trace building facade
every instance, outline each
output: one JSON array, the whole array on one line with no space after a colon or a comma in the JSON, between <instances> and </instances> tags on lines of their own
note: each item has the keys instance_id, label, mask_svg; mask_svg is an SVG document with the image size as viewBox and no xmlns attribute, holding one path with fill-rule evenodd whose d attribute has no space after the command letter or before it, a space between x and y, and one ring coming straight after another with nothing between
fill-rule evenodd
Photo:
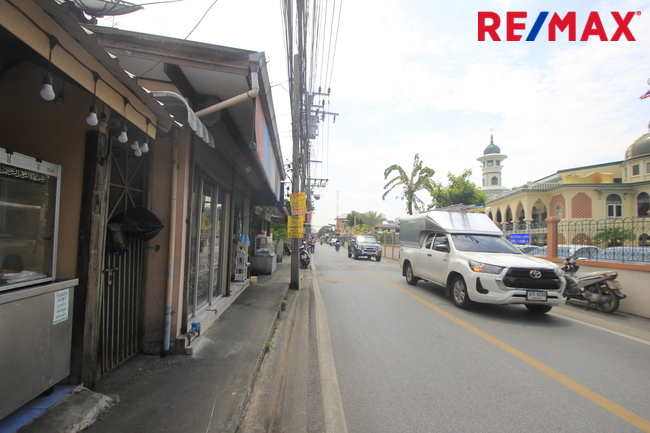
<instances>
[{"instance_id":1,"label":"building facade","mask_svg":"<svg viewBox=\"0 0 650 433\"><path fill-rule=\"evenodd\" d=\"M549 176L491 197L487 202L488 214L495 222L504 225L527 226L532 228L543 227L548 216L555 216L567 221L575 221L585 219L602 220L632 218L645 218L649 216L650 173L650 132L642 136L625 150L625 160L561 170ZM567 244L579 241L581 239L566 239ZM640 242L647 234L637 233ZM537 241L544 244L544 238Z\"/></svg>"},{"instance_id":2,"label":"building facade","mask_svg":"<svg viewBox=\"0 0 650 433\"><path fill-rule=\"evenodd\" d=\"M5 278L0 281L0 316L9 322L0 325L0 352L21 357L3 356L0 360L0 387L16 391L2 396L0 418L60 381L92 387L104 374L139 353L182 353L193 325L206 329L248 285L247 265L251 238L270 230L271 221L284 215L281 182L285 177L264 53L122 31L87 25L73 3L48 0L0 1L0 124L2 165L0 169L0 258L3 262L3 277L21 275L22 280ZM24 311L26 298L44 300ZM37 339L60 334L57 341ZM15 314L25 318L17 328ZM15 365L25 365L25 371L15 371Z\"/></svg>"}]
</instances>

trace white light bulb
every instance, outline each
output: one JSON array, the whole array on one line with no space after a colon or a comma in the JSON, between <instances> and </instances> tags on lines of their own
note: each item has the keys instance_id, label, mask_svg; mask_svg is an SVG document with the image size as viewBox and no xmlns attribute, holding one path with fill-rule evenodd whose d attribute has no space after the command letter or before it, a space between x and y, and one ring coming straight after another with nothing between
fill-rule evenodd
<instances>
[{"instance_id":1,"label":"white light bulb","mask_svg":"<svg viewBox=\"0 0 650 433\"><path fill-rule=\"evenodd\" d=\"M105 128L108 126L108 122L107 117L105 113L102 113L100 118L99 123L100 126Z\"/></svg>"},{"instance_id":2,"label":"white light bulb","mask_svg":"<svg viewBox=\"0 0 650 433\"><path fill-rule=\"evenodd\" d=\"M142 156L142 151L138 148L134 153L136 157L138 157Z\"/></svg>"},{"instance_id":3,"label":"white light bulb","mask_svg":"<svg viewBox=\"0 0 650 433\"><path fill-rule=\"evenodd\" d=\"M136 151L140 148L137 140L135 141L131 144L131 146L132 150Z\"/></svg>"},{"instance_id":4,"label":"white light bulb","mask_svg":"<svg viewBox=\"0 0 650 433\"><path fill-rule=\"evenodd\" d=\"M140 148L143 153L147 153L149 150L148 142L149 141L145 140Z\"/></svg>"},{"instance_id":5,"label":"white light bulb","mask_svg":"<svg viewBox=\"0 0 650 433\"><path fill-rule=\"evenodd\" d=\"M126 143L128 140L127 132L125 126L120 133L118 137L118 141L122 143Z\"/></svg>"},{"instance_id":6,"label":"white light bulb","mask_svg":"<svg viewBox=\"0 0 650 433\"><path fill-rule=\"evenodd\" d=\"M51 101L55 99L56 95L53 89L53 81L51 75L46 75L43 79L43 86L40 92L41 96L44 100Z\"/></svg>"},{"instance_id":7,"label":"white light bulb","mask_svg":"<svg viewBox=\"0 0 650 433\"><path fill-rule=\"evenodd\" d=\"M91 105L89 110L89 114L86 120L89 126L96 126L99 122L97 115L97 107L93 105Z\"/></svg>"}]
</instances>

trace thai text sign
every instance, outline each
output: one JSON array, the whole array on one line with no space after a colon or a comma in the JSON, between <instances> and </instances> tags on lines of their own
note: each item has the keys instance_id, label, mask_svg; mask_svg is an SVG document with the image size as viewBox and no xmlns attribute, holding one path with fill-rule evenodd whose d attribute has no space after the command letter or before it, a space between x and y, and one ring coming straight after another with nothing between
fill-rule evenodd
<instances>
[{"instance_id":1,"label":"thai text sign","mask_svg":"<svg viewBox=\"0 0 650 433\"><path fill-rule=\"evenodd\" d=\"M293 215L288 217L288 225L287 230L288 234L288 238L303 238L304 223L304 219L305 219L304 215Z\"/></svg>"},{"instance_id":2,"label":"thai text sign","mask_svg":"<svg viewBox=\"0 0 650 433\"><path fill-rule=\"evenodd\" d=\"M299 193L291 194L290 199L291 215L301 215L307 213L307 209L305 195L304 191Z\"/></svg>"}]
</instances>

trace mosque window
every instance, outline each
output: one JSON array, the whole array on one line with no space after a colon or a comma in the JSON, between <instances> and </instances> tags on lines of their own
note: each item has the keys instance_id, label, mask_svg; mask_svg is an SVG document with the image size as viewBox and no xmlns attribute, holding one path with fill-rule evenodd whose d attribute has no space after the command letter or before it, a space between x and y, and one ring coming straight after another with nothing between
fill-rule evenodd
<instances>
[{"instance_id":1,"label":"mosque window","mask_svg":"<svg viewBox=\"0 0 650 433\"><path fill-rule=\"evenodd\" d=\"M491 185L498 185L498 178L495 176L494 175L491 179Z\"/></svg>"},{"instance_id":2,"label":"mosque window","mask_svg":"<svg viewBox=\"0 0 650 433\"><path fill-rule=\"evenodd\" d=\"M561 204L557 204L555 212L555 216L559 218L562 218L563 216L563 209Z\"/></svg>"},{"instance_id":3,"label":"mosque window","mask_svg":"<svg viewBox=\"0 0 650 433\"><path fill-rule=\"evenodd\" d=\"M646 173L650 173L650 163L647 163L646 168Z\"/></svg>"},{"instance_id":4,"label":"mosque window","mask_svg":"<svg viewBox=\"0 0 650 433\"><path fill-rule=\"evenodd\" d=\"M615 194L611 194L606 198L607 214L607 218L618 218L622 217L622 201L619 195Z\"/></svg>"},{"instance_id":5,"label":"mosque window","mask_svg":"<svg viewBox=\"0 0 650 433\"><path fill-rule=\"evenodd\" d=\"M632 175L635 176L640 174L640 166L638 165L633 165L632 168Z\"/></svg>"},{"instance_id":6,"label":"mosque window","mask_svg":"<svg viewBox=\"0 0 650 433\"><path fill-rule=\"evenodd\" d=\"M496 166L500 166L500 161L498 160L495 161L496 165Z\"/></svg>"},{"instance_id":7,"label":"mosque window","mask_svg":"<svg viewBox=\"0 0 650 433\"><path fill-rule=\"evenodd\" d=\"M487 166L493 166L493 161L488 161L487 164Z\"/></svg>"},{"instance_id":8,"label":"mosque window","mask_svg":"<svg viewBox=\"0 0 650 433\"><path fill-rule=\"evenodd\" d=\"M650 198L649 194L645 192L641 192L637 197L637 211L638 211L637 215L640 217L646 217L650 216L649 212L650 210Z\"/></svg>"}]
</instances>

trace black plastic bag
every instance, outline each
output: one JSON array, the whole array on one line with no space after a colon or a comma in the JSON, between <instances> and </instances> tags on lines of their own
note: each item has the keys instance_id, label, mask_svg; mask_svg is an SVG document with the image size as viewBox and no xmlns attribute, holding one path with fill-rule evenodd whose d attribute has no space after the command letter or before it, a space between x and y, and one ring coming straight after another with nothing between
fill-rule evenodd
<instances>
[{"instance_id":1,"label":"black plastic bag","mask_svg":"<svg viewBox=\"0 0 650 433\"><path fill-rule=\"evenodd\" d=\"M164 227L164 222L148 209L141 207L137 207L128 210L123 216L123 232L139 239L147 241L155 237Z\"/></svg>"}]
</instances>

